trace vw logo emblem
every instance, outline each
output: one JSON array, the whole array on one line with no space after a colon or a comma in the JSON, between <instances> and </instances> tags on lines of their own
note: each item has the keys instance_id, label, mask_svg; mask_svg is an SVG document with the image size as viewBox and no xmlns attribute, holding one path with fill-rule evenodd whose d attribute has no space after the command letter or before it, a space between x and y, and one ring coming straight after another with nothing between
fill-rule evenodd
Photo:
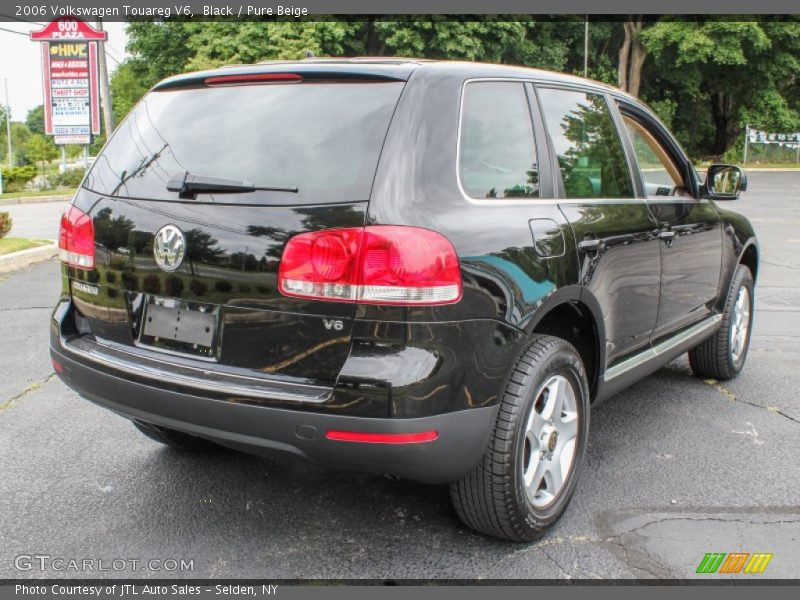
<instances>
[{"instance_id":1,"label":"vw logo emblem","mask_svg":"<svg viewBox=\"0 0 800 600\"><path fill-rule=\"evenodd\" d=\"M155 235L153 250L155 260L157 264L162 270L170 272L178 269L182 263L186 250L186 242L185 237L178 227L171 225L166 225L159 230Z\"/></svg>"}]
</instances>

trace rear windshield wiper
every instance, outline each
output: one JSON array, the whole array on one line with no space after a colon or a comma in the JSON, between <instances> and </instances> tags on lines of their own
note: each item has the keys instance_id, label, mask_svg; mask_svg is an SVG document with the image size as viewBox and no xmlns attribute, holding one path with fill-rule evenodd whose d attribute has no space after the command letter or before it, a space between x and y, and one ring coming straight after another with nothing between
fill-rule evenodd
<instances>
[{"instance_id":1,"label":"rear windshield wiper","mask_svg":"<svg viewBox=\"0 0 800 600\"><path fill-rule=\"evenodd\" d=\"M169 191L178 192L180 196L189 196L199 193L246 193L258 190L297 193L298 187L264 186L256 186L253 182L221 178L217 178L191 174L187 171L182 171L172 176L166 186Z\"/></svg>"}]
</instances>

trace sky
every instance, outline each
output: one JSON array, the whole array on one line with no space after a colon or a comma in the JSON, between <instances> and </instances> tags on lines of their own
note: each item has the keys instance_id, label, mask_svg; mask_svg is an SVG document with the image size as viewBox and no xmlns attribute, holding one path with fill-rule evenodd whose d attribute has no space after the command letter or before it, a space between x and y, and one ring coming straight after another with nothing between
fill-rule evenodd
<instances>
[{"instance_id":1,"label":"sky","mask_svg":"<svg viewBox=\"0 0 800 600\"><path fill-rule=\"evenodd\" d=\"M38 42L33 42L29 38L7 31L11 30L27 35L31 31L41 29L41 25L17 22L0 21L0 87L0 103L5 104L5 81L7 78L12 121L24 121L28 111L43 102L43 96L40 51ZM110 73L126 56L125 49L126 43L125 22L104 22L104 29L108 32L107 53L107 62Z\"/></svg>"}]
</instances>

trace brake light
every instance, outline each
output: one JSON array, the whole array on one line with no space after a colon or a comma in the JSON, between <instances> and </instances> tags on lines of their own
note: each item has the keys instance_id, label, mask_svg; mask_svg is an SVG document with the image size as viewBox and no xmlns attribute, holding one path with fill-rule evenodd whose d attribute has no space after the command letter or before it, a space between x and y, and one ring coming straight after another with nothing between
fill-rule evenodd
<instances>
[{"instance_id":1,"label":"brake light","mask_svg":"<svg viewBox=\"0 0 800 600\"><path fill-rule=\"evenodd\" d=\"M254 74L226 75L220 76L209 77L204 80L205 85L226 85L256 83L283 82L299 82L303 79L300 75L291 73L256 73Z\"/></svg>"},{"instance_id":2,"label":"brake light","mask_svg":"<svg viewBox=\"0 0 800 600\"><path fill-rule=\"evenodd\" d=\"M342 228L300 234L290 239L284 250L279 267L279 289L286 296L374 304L415 305L435 305L455 303L461 298L462 286L458 257L451 243L443 235L426 229L402 226L369 226L361 228Z\"/></svg>"},{"instance_id":3,"label":"brake light","mask_svg":"<svg viewBox=\"0 0 800 600\"><path fill-rule=\"evenodd\" d=\"M60 258L62 262L70 266L89 270L94 267L95 248L93 223L90 216L73 205L69 205L61 217L59 237Z\"/></svg>"}]
</instances>

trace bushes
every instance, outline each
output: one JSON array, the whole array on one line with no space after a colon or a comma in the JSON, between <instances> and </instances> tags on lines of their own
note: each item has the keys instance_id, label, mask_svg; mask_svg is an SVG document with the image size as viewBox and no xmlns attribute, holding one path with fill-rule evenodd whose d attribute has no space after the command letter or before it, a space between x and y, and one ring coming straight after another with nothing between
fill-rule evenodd
<instances>
[{"instance_id":1,"label":"bushes","mask_svg":"<svg viewBox=\"0 0 800 600\"><path fill-rule=\"evenodd\" d=\"M171 275L166 278L165 287L167 294L174 297L180 296L183 290L184 284L183 280L176 276Z\"/></svg>"},{"instance_id":2,"label":"bushes","mask_svg":"<svg viewBox=\"0 0 800 600\"><path fill-rule=\"evenodd\" d=\"M51 187L62 187L77 188L80 184L86 171L82 168L76 168L74 169L68 169L63 172L48 178L48 182Z\"/></svg>"},{"instance_id":3,"label":"bushes","mask_svg":"<svg viewBox=\"0 0 800 600\"><path fill-rule=\"evenodd\" d=\"M199 280L193 279L190 283L190 288L193 293L197 296L202 296L206 292L208 288L207 284Z\"/></svg>"},{"instance_id":4,"label":"bushes","mask_svg":"<svg viewBox=\"0 0 800 600\"><path fill-rule=\"evenodd\" d=\"M37 172L35 166L27 165L8 168L2 168L3 188L4 192L18 192L23 190L26 184L36 176Z\"/></svg>"},{"instance_id":5,"label":"bushes","mask_svg":"<svg viewBox=\"0 0 800 600\"><path fill-rule=\"evenodd\" d=\"M12 224L12 220L8 212L0 212L0 239L6 235L10 232Z\"/></svg>"},{"instance_id":6,"label":"bushes","mask_svg":"<svg viewBox=\"0 0 800 600\"><path fill-rule=\"evenodd\" d=\"M161 289L161 281L158 275L153 274L149 274L143 278L142 282L143 286L145 292L153 294L159 293Z\"/></svg>"}]
</instances>

